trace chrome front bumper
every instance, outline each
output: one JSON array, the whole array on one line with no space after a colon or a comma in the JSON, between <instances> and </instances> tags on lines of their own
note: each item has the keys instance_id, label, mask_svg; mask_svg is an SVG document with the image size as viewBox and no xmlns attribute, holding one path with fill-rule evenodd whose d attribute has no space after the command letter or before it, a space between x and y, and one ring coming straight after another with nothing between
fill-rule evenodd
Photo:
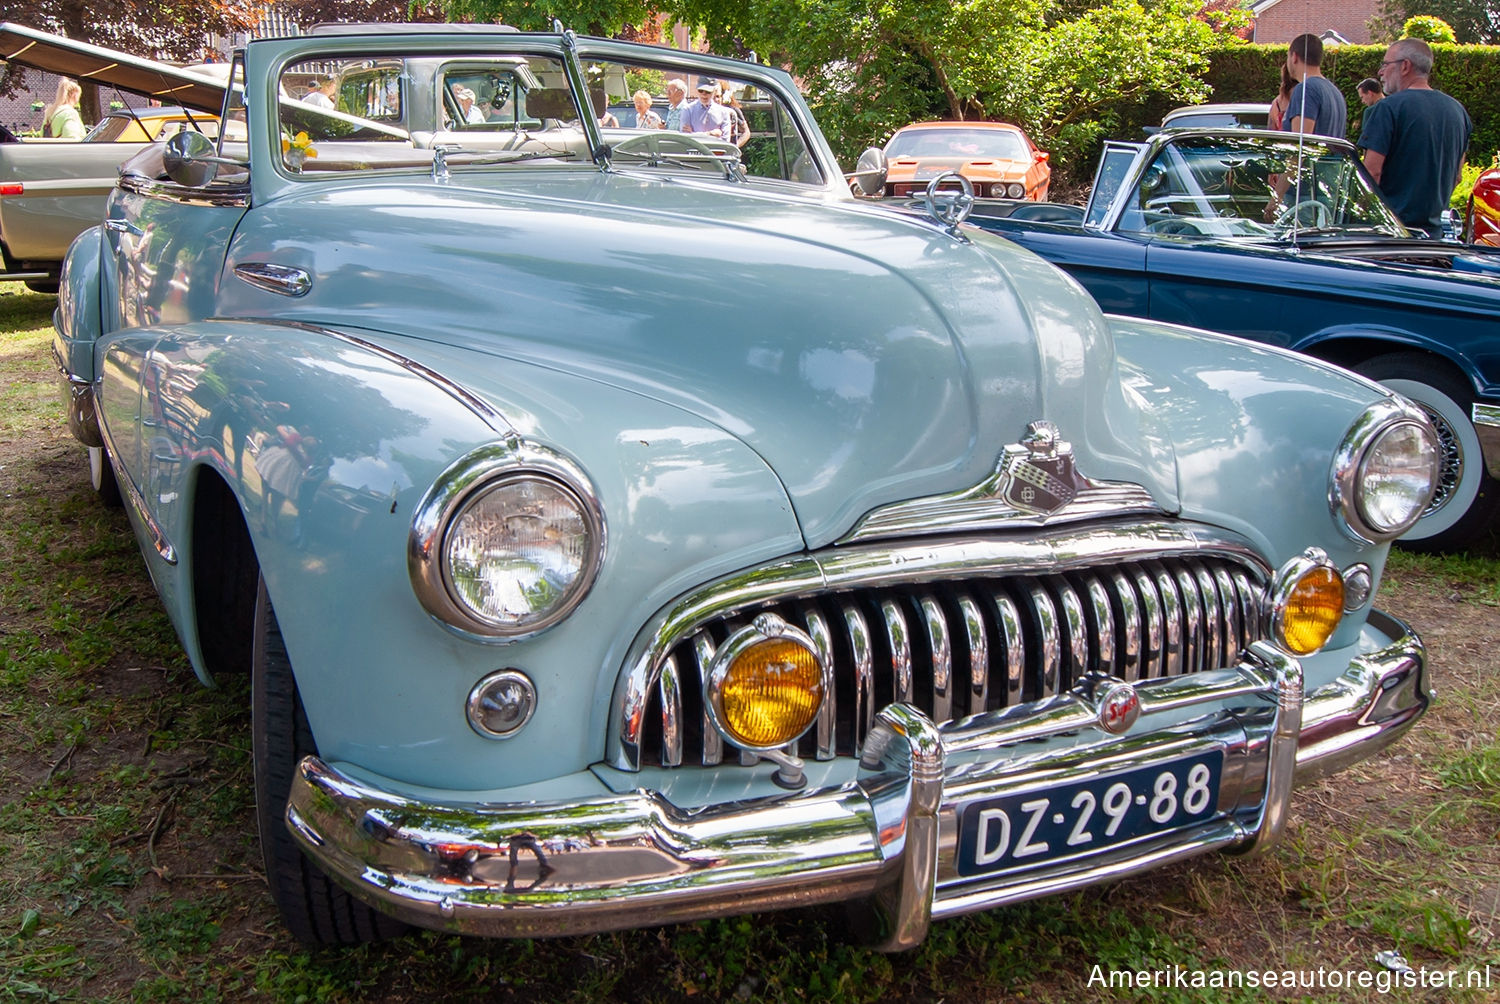
<instances>
[{"instance_id":1,"label":"chrome front bumper","mask_svg":"<svg viewBox=\"0 0 1500 1004\"><path fill-rule=\"evenodd\" d=\"M382 910L421 926L499 936L545 936L628 928L832 901L861 900L871 907L876 945L894 951L919 944L933 920L1132 875L1212 850L1260 850L1274 843L1284 828L1292 784L1360 760L1397 738L1429 704L1423 645L1406 625L1377 611L1369 619L1391 642L1360 657L1336 680L1303 699L1302 665L1269 644L1257 641L1235 668L1138 683L1141 718L1126 736L1104 733L1097 703L1080 692L938 726L906 704L881 710L853 781L819 790L700 808L681 808L651 790L560 803L421 803L357 781L311 756L301 763L287 807L287 824L307 854L328 874ZM1224 755L1216 813L1196 824L1028 869L965 877L957 869L960 809L977 801L1086 780L1210 751ZM1206 713L1184 721L1183 710L1201 705Z\"/></svg>"}]
</instances>

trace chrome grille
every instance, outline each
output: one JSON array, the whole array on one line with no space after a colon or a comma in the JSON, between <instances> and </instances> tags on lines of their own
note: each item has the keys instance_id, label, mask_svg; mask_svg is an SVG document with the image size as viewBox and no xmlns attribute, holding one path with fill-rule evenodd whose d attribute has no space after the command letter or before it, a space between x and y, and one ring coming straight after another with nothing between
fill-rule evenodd
<instances>
[{"instance_id":1,"label":"chrome grille","mask_svg":"<svg viewBox=\"0 0 1500 1004\"><path fill-rule=\"evenodd\" d=\"M834 669L834 693L812 730L798 743L798 755L818 759L858 755L877 709L895 701L910 702L939 722L1034 701L1069 689L1084 673L1102 672L1130 681L1215 669L1231 663L1249 643L1262 637L1263 574L1257 568L1227 558L1183 555L1053 573L854 587L756 603L707 620L672 647L646 700L640 751L643 766L715 765L735 756L709 724L700 695L716 646L762 611L769 611L806 630ZM754 755L740 754L740 762L754 762Z\"/></svg>"}]
</instances>

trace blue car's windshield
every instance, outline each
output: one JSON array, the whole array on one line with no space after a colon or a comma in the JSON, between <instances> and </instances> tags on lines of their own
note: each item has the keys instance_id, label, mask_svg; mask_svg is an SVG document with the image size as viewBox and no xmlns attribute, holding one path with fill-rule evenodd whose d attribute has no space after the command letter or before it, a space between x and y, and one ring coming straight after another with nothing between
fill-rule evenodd
<instances>
[{"instance_id":1,"label":"blue car's windshield","mask_svg":"<svg viewBox=\"0 0 1500 1004\"><path fill-rule=\"evenodd\" d=\"M1364 236L1375 234L1403 237L1408 234L1360 170L1354 151L1342 145L1323 144L1310 137L1273 139L1263 135L1180 136L1163 146L1141 173L1116 229L1129 232L1256 240L1283 239L1306 234Z\"/></svg>"}]
</instances>

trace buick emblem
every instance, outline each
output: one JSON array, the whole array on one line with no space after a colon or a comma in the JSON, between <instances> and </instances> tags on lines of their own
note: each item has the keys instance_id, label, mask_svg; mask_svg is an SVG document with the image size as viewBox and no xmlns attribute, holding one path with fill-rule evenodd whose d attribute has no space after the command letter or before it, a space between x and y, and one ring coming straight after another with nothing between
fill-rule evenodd
<instances>
[{"instance_id":1,"label":"buick emblem","mask_svg":"<svg viewBox=\"0 0 1500 1004\"><path fill-rule=\"evenodd\" d=\"M1110 685L1099 699L1097 708L1098 726L1109 734L1122 735L1130 729L1139 717L1141 709L1140 699L1134 687L1125 682L1117 682Z\"/></svg>"},{"instance_id":2,"label":"buick emblem","mask_svg":"<svg viewBox=\"0 0 1500 1004\"><path fill-rule=\"evenodd\" d=\"M1019 444L1006 447L1002 455L1000 497L1015 508L1040 515L1049 515L1063 508L1074 499L1082 483L1075 471L1071 445L1061 440L1057 427L1049 421L1035 421L1028 426L1027 434Z\"/></svg>"}]
</instances>

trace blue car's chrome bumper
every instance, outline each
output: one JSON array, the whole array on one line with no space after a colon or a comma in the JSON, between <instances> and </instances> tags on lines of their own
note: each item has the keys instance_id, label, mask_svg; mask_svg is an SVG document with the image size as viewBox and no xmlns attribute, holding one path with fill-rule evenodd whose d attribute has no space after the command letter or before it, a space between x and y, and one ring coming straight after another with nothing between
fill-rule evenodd
<instances>
[{"instance_id":1,"label":"blue car's chrome bumper","mask_svg":"<svg viewBox=\"0 0 1500 1004\"><path fill-rule=\"evenodd\" d=\"M1283 829L1293 783L1364 758L1396 738L1424 712L1429 702L1422 643L1405 624L1374 612L1369 625L1388 636L1388 644L1355 659L1342 676L1303 699L1301 664L1265 642L1257 642L1235 668L1138 683L1141 719L1128 735L1110 736L1098 727L1099 710L1088 696L1073 694L937 726L908 705L892 705L881 712L854 779L845 784L770 798L686 810L649 791L564 802L437 804L414 801L357 781L313 757L304 760L293 784L286 817L300 844L322 869L375 906L418 925L503 936L557 935L647 925L839 900L867 900L878 925L873 936L887 950L920 943L931 920L1128 876L1214 849L1247 850L1271 845ZM969 876L959 874L960 808L1020 792L1039 792L1206 753L1223 756L1215 813L1191 825L1027 867ZM1206 714L1183 722L1181 711L1202 704ZM1174 723L1152 729L1153 715Z\"/></svg>"}]
</instances>

